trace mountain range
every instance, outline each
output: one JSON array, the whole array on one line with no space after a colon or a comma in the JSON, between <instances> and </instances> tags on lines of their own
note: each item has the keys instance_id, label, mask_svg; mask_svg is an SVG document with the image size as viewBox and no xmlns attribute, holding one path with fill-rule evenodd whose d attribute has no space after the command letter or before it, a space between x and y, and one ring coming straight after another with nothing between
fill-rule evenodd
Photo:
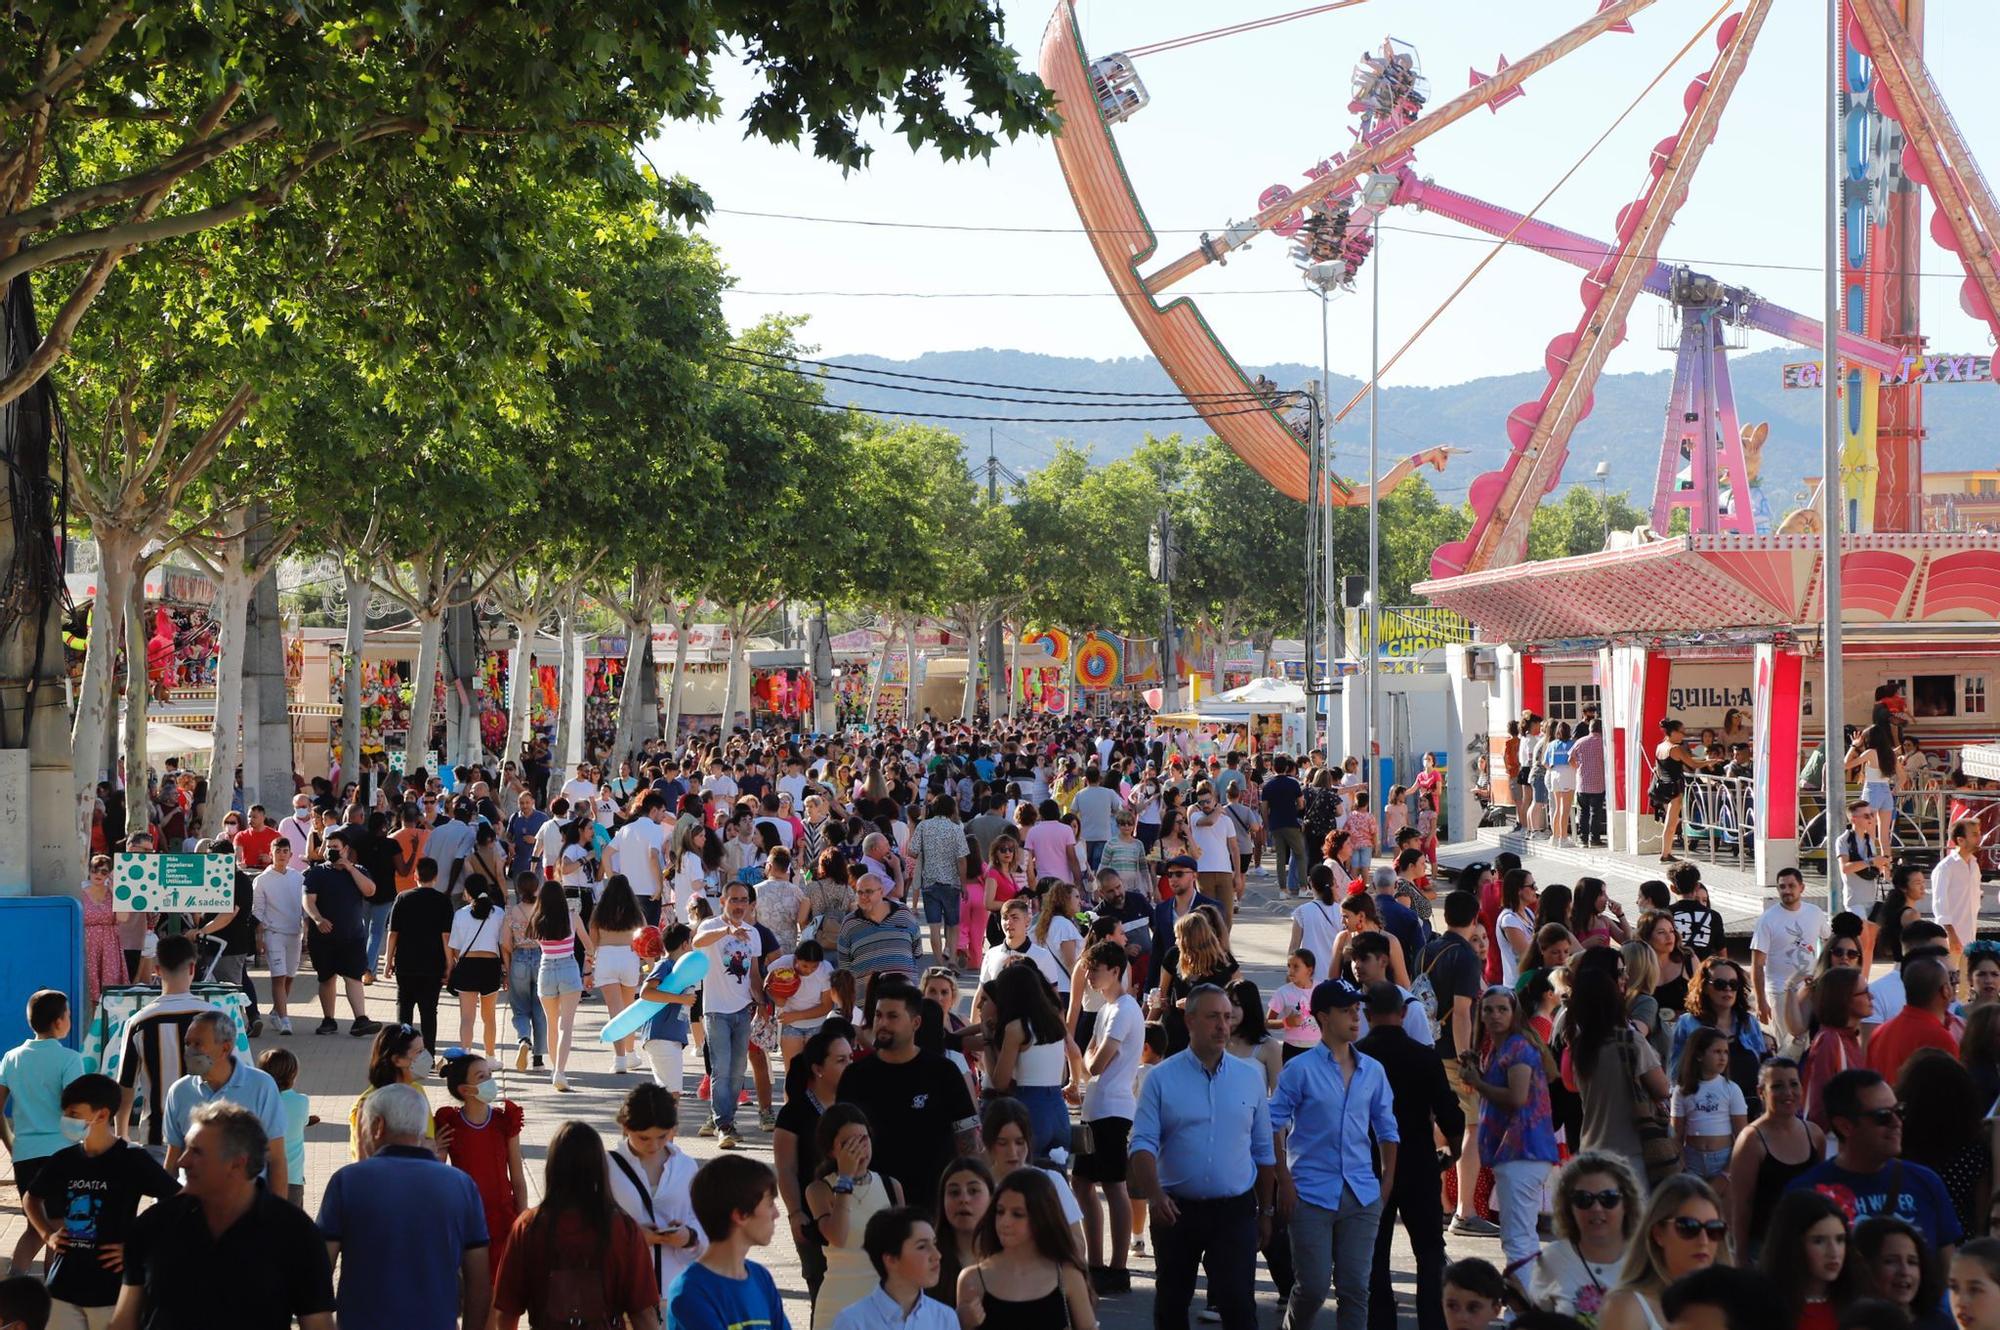
<instances>
[{"instance_id":1,"label":"mountain range","mask_svg":"<svg viewBox=\"0 0 2000 1330\"><path fill-rule=\"evenodd\" d=\"M1101 409L920 394L914 389L1029 398L1066 393L1171 394L1174 385L1152 358L1091 359L1058 357L1017 350L981 349L929 353L907 361L858 354L836 357L830 363L907 387L871 386L846 378L826 383L828 398L877 412L928 410L995 420L911 416L961 433L969 462L983 463L989 440L999 462L1019 473L1042 465L1060 438L1088 445L1100 462L1128 455L1149 433L1207 433L1200 419L1136 421L1113 418L1186 416L1187 404L1176 397L1135 397ZM1381 403L1380 450L1383 466L1422 447L1443 443L1466 449L1443 477L1424 473L1446 499L1460 498L1471 477L1500 463L1507 447L1504 421L1514 406L1539 398L1547 378L1537 372L1485 377L1443 387L1387 387ZM1573 435L1564 482L1594 484L1596 463L1609 463L1606 485L1645 506L1653 488L1672 375L1671 371L1606 375L1598 381L1594 410ZM1789 346L1733 356L1731 376L1741 421L1770 423L1762 483L1771 509L1779 515L1803 502L1803 478L1820 474L1820 394L1782 388L1781 367L1813 357ZM1934 471L1992 467L2000 462L2000 385L1967 382L1927 388L1925 467ZM1341 473L1355 479L1365 471L1367 420L1365 405L1336 427ZM1245 367L1287 388L1318 378L1317 367L1290 363ZM1331 380L1333 402L1344 403L1361 384L1337 373ZM1036 423L1015 417L1088 416L1092 423ZM891 375L929 376L943 383Z\"/></svg>"}]
</instances>

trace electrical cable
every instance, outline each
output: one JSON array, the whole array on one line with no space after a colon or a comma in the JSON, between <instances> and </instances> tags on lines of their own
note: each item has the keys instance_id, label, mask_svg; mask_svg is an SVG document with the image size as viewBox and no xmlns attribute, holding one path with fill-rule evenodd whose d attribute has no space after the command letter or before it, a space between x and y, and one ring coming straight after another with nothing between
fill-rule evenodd
<instances>
[{"instance_id":1,"label":"electrical cable","mask_svg":"<svg viewBox=\"0 0 2000 1330\"><path fill-rule=\"evenodd\" d=\"M759 358L757 362L744 361L739 363L767 363L771 367L794 369L798 365L812 365L842 372L947 384L963 387L982 387L1023 392L1058 393L1070 396L1095 396L1119 399L1157 399L1162 404L1185 401L1205 401L1271 403L1273 397L1257 392L1188 395L1178 392L1140 392L1042 387L875 369L807 357L785 357L733 343L729 349ZM1275 396L1285 398L1302 396L1301 390L1275 390ZM1049 403L1049 405L1097 405L1092 403ZM895 388L899 385L876 384L868 386Z\"/></svg>"},{"instance_id":2,"label":"electrical cable","mask_svg":"<svg viewBox=\"0 0 2000 1330\"><path fill-rule=\"evenodd\" d=\"M875 407L857 408L817 399L792 397L753 388L740 388L743 392L769 401L807 406L830 411L865 410L868 414L911 416L928 419L968 421L990 423L1036 423L1091 424L1138 422L1165 422L1204 419L1214 416L1244 415L1270 410L1264 406L1215 411L1206 416L1193 412L1178 414L1141 416L1136 415L1069 417L974 415Z\"/></svg>"},{"instance_id":3,"label":"electrical cable","mask_svg":"<svg viewBox=\"0 0 2000 1330\"><path fill-rule=\"evenodd\" d=\"M1214 232L1215 227L1093 228L1077 226L1011 226L922 222L882 219L847 218L717 207L712 213L762 219L879 228L1002 234L1195 235ZM1821 265L1765 262L1739 259L1661 256L1657 261L1672 266L1821 273ZM1382 231L1470 243L1488 244L1492 237L1402 225L1382 224ZM1869 268L1860 271L1873 276L1963 280L1965 273L1891 268ZM1544 253L1573 253L1601 259L1607 252L1603 246L1567 246L1541 243L1516 247ZM812 292L739 291L735 294L776 296L820 294ZM958 293L962 297L1031 295L1037 293ZM1205 292L1201 294L1263 294L1261 290ZM1087 293L1060 293L1070 295L1117 296L1116 290ZM826 295L864 295L876 293L825 292Z\"/></svg>"}]
</instances>

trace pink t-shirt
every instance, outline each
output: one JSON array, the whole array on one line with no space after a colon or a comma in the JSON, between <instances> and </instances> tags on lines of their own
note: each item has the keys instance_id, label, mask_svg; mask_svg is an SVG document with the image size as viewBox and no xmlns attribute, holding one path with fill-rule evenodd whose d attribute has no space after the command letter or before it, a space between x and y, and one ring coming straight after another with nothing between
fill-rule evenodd
<instances>
[{"instance_id":1,"label":"pink t-shirt","mask_svg":"<svg viewBox=\"0 0 2000 1330\"><path fill-rule=\"evenodd\" d=\"M1310 1047L1321 1042L1321 1033L1310 1013L1310 990L1288 983L1279 986L1274 992L1267 1006L1267 1022L1286 1044L1302 1047ZM1299 1018L1295 1025L1289 1026L1284 1025L1286 1018L1295 1015Z\"/></svg>"},{"instance_id":2,"label":"pink t-shirt","mask_svg":"<svg viewBox=\"0 0 2000 1330\"><path fill-rule=\"evenodd\" d=\"M1058 878L1071 883L1075 882L1066 851L1075 846L1075 836L1067 825L1055 819L1043 819L1027 829L1023 839L1025 846L1034 857L1039 874Z\"/></svg>"}]
</instances>

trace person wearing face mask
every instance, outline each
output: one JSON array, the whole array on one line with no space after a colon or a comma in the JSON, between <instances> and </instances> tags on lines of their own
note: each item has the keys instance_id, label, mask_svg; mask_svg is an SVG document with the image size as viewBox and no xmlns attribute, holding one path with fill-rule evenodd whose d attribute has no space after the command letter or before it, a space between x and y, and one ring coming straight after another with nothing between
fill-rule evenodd
<instances>
[{"instance_id":1,"label":"person wearing face mask","mask_svg":"<svg viewBox=\"0 0 2000 1330\"><path fill-rule=\"evenodd\" d=\"M420 1030L411 1023L385 1026L376 1036L371 1047L368 1076L370 1086L357 1097L350 1109L350 1159L358 1160L366 1157L367 1139L361 1128L363 1110L371 1097L380 1089L393 1084L415 1085L418 1080L431 1074L436 1061L425 1044ZM434 1151L442 1152L450 1141L438 1141L427 1119L425 1134Z\"/></svg>"},{"instance_id":2,"label":"person wearing face mask","mask_svg":"<svg viewBox=\"0 0 2000 1330\"><path fill-rule=\"evenodd\" d=\"M180 1191L179 1185L144 1149L117 1138L112 1123L121 1097L116 1081L95 1073L80 1076L62 1089L59 1125L66 1145L49 1157L31 1184L24 1185L23 1210L31 1229L48 1245L47 1286L55 1305L48 1322L62 1330L107 1324L118 1297L120 1274L113 1253L122 1253L123 1240L144 1198L162 1199Z\"/></svg>"},{"instance_id":3,"label":"person wearing face mask","mask_svg":"<svg viewBox=\"0 0 2000 1330\"><path fill-rule=\"evenodd\" d=\"M366 1144L365 1157L332 1173L318 1214L318 1226L338 1271L336 1298L340 1323L353 1326L396 1326L416 1330L449 1330L486 1324L491 1302L491 1268L485 1206L472 1177L458 1169L440 1167L423 1140L432 1118L424 1094L411 1085L380 1087L361 1110L360 1125Z\"/></svg>"},{"instance_id":4,"label":"person wearing face mask","mask_svg":"<svg viewBox=\"0 0 2000 1330\"><path fill-rule=\"evenodd\" d=\"M164 1099L164 1130L168 1147L163 1166L170 1175L174 1174L185 1151L187 1134L194 1110L217 1099L243 1107L256 1116L267 1138L267 1162L262 1174L275 1196L287 1196L288 1169L284 1151L286 1116L275 1079L235 1055L237 1032L234 1019L225 1012L204 1012L192 1020L183 1039L182 1063L187 1073L172 1084Z\"/></svg>"},{"instance_id":5,"label":"person wearing face mask","mask_svg":"<svg viewBox=\"0 0 2000 1330\"><path fill-rule=\"evenodd\" d=\"M441 1077L452 1102L436 1110L432 1121L437 1138L448 1143L445 1151L448 1162L472 1178L481 1198L491 1240L490 1268L497 1269L515 1217L530 1204L520 1141L524 1118L520 1105L500 1096L495 1063L460 1048L446 1049Z\"/></svg>"}]
</instances>

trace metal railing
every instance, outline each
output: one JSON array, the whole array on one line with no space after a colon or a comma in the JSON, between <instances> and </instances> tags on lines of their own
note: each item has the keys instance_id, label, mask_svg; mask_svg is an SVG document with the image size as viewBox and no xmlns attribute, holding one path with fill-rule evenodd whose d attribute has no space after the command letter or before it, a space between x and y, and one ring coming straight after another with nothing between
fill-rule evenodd
<instances>
[{"instance_id":1,"label":"metal railing","mask_svg":"<svg viewBox=\"0 0 2000 1330\"><path fill-rule=\"evenodd\" d=\"M1687 778L1682 808L1682 835L1687 855L1713 863L1727 862L1744 867L1752 862L1755 809L1751 779L1691 771Z\"/></svg>"},{"instance_id":2,"label":"metal railing","mask_svg":"<svg viewBox=\"0 0 2000 1330\"><path fill-rule=\"evenodd\" d=\"M2000 872L2000 790L1966 790L1937 785L1895 790L1889 847L1892 857L1933 863L1949 849L1949 832L1955 815L1977 819L1982 827L1977 858L1986 872ZM1821 791L1800 791L1800 858L1802 866L1824 874L1827 870L1827 816ZM1844 810L1834 818L1833 836L1836 841L1847 825ZM1850 786L1846 801L1860 797L1860 786Z\"/></svg>"}]
</instances>

